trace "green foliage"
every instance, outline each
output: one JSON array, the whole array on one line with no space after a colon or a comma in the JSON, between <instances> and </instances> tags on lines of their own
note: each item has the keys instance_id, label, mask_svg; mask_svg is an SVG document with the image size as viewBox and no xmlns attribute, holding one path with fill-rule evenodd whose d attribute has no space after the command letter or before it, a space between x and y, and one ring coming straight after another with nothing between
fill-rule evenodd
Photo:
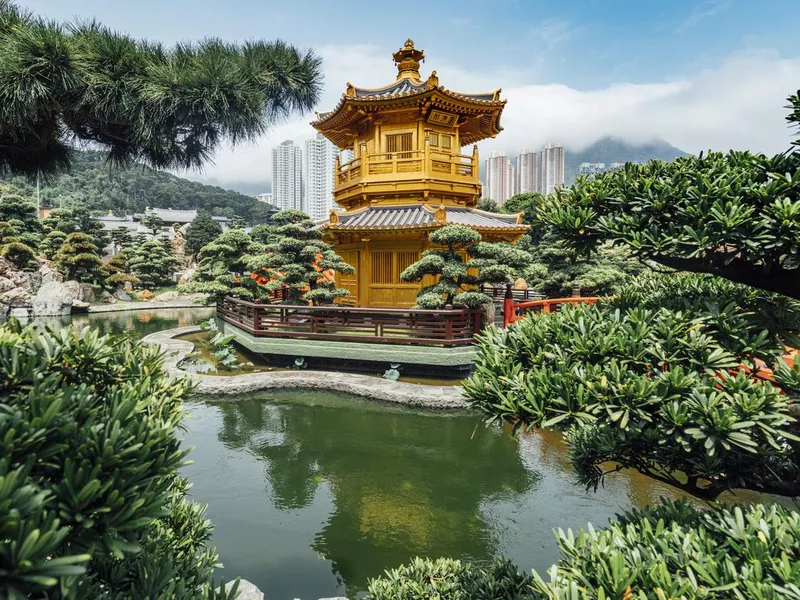
<instances>
[{"instance_id":1,"label":"green foliage","mask_svg":"<svg viewBox=\"0 0 800 600\"><path fill-rule=\"evenodd\" d=\"M541 222L538 221L537 214L540 207L545 199L545 196L534 192L527 192L514 195L505 202L502 207L502 212L508 214L523 213L522 222L531 226L526 237L533 243L538 243L544 231Z\"/></svg>"},{"instance_id":2,"label":"green foliage","mask_svg":"<svg viewBox=\"0 0 800 600\"><path fill-rule=\"evenodd\" d=\"M492 199L488 198L482 198L478 200L476 207L477 209L489 212L497 213L501 212L501 208L498 202Z\"/></svg>"},{"instance_id":3,"label":"green foliage","mask_svg":"<svg viewBox=\"0 0 800 600\"><path fill-rule=\"evenodd\" d=\"M89 283L97 281L103 278L103 274L101 270L103 263L92 237L87 233L75 232L68 235L53 257L56 266L65 275L66 279Z\"/></svg>"},{"instance_id":4,"label":"green foliage","mask_svg":"<svg viewBox=\"0 0 800 600\"><path fill-rule=\"evenodd\" d=\"M186 249L191 255L196 256L202 248L216 239L222 232L222 228L220 224L213 220L209 214L201 211L187 229L186 238Z\"/></svg>"},{"instance_id":5,"label":"green foliage","mask_svg":"<svg viewBox=\"0 0 800 600\"><path fill-rule=\"evenodd\" d=\"M53 230L46 234L39 247L39 251L49 260L53 260L55 256L68 237L63 231Z\"/></svg>"},{"instance_id":6,"label":"green foliage","mask_svg":"<svg viewBox=\"0 0 800 600\"><path fill-rule=\"evenodd\" d=\"M111 339L91 330L38 331L12 322L0 327L0 394L4 398L0 419L0 579L0 597L9 598L93 599L98 598L223 598L214 592L213 571L218 556L208 545L212 524L203 518L203 508L185 498L188 483L177 474L187 455L176 435L182 419L181 403L191 388L187 380L168 380L161 370L159 351L124 339Z\"/></svg>"},{"instance_id":7,"label":"green foliage","mask_svg":"<svg viewBox=\"0 0 800 600\"><path fill-rule=\"evenodd\" d=\"M464 600L476 598L498 600L608 600L612 599L661 600L669 598L703 598L709 600L783 600L800 598L800 566L795 558L800 550L800 514L778 505L723 505L702 511L684 501L671 501L656 507L629 511L604 528L583 530L577 532L558 530L556 535L561 557L544 577L535 572L530 576L521 574L510 563L499 563L487 571L452 559L427 560L419 558L370 582L370 600Z\"/></svg>"},{"instance_id":8,"label":"green foliage","mask_svg":"<svg viewBox=\"0 0 800 600\"><path fill-rule=\"evenodd\" d=\"M41 233L42 227L38 217L36 206L33 201L19 193L19 190L12 188L3 188L0 192L0 221L6 222L17 221L23 231L33 233Z\"/></svg>"},{"instance_id":9,"label":"green foliage","mask_svg":"<svg viewBox=\"0 0 800 600\"><path fill-rule=\"evenodd\" d=\"M114 247L114 251L118 253L123 252L132 248L134 243L133 237L129 229L124 227L119 227L112 230L110 236Z\"/></svg>"},{"instance_id":10,"label":"green foliage","mask_svg":"<svg viewBox=\"0 0 800 600\"><path fill-rule=\"evenodd\" d=\"M0 169L28 175L51 174L69 166L75 139L104 148L111 163L124 164L136 161L161 169L199 169L226 138L234 144L254 140L277 120L315 106L321 84L320 59L311 52L302 52L283 42L252 41L237 45L210 38L197 44L183 43L171 49L146 41L138 41L91 22L63 25L30 15L4 0L0 5L0 95L4 100L0 105Z\"/></svg>"},{"instance_id":11,"label":"green foliage","mask_svg":"<svg viewBox=\"0 0 800 600\"><path fill-rule=\"evenodd\" d=\"M161 230L167 226L163 219L155 213L147 213L141 220L141 224L147 229L148 229L152 236L156 236Z\"/></svg>"},{"instance_id":12,"label":"green foliage","mask_svg":"<svg viewBox=\"0 0 800 600\"><path fill-rule=\"evenodd\" d=\"M140 280L139 285L146 289L151 289L166 285L172 282L175 269L181 264L180 260L172 254L168 245L158 240L148 240L132 249L126 254L127 262L127 267L131 274Z\"/></svg>"},{"instance_id":13,"label":"green foliage","mask_svg":"<svg viewBox=\"0 0 800 600\"><path fill-rule=\"evenodd\" d=\"M710 273L752 286L800 298L800 151L770 157L746 152L714 153L706 155L683 157L672 163L653 161L645 165L626 164L625 168L607 172L560 191L542 207L541 216L565 245L581 253L591 252L606 240L627 248L635 255L679 270Z\"/></svg>"},{"instance_id":14,"label":"green foliage","mask_svg":"<svg viewBox=\"0 0 800 600\"><path fill-rule=\"evenodd\" d=\"M36 263L36 257L35 246L30 243L26 243L24 236L23 225L22 221L14 220L12 221L0 221L0 256L6 259L19 269L26 269L33 268Z\"/></svg>"},{"instance_id":15,"label":"green foliage","mask_svg":"<svg viewBox=\"0 0 800 600\"><path fill-rule=\"evenodd\" d=\"M287 292L286 304L304 304L311 302L315 305L331 304L337 297L347 296L349 292L345 289L337 288L334 281L325 278L323 271L334 271L340 273L352 273L355 269L343 260L330 245L321 240L321 233L315 229L314 224L306 214L297 210L283 210L273 216L274 227L270 233L262 233L268 240L264 247L264 253L251 256L247 263L251 271L269 278L270 282L263 286L269 292L285 288Z\"/></svg>"},{"instance_id":16,"label":"green foliage","mask_svg":"<svg viewBox=\"0 0 800 600\"><path fill-rule=\"evenodd\" d=\"M429 600L434 598L440 600L534 600L530 587L533 581L530 576L522 573L508 561L499 561L486 570L458 560L446 558L433 560L416 557L407 565L387 571L383 577L371 580L368 588L370 600Z\"/></svg>"},{"instance_id":17,"label":"green foliage","mask_svg":"<svg viewBox=\"0 0 800 600\"><path fill-rule=\"evenodd\" d=\"M236 291L237 296L247 299L261 298L265 293L262 287L244 273L250 273L247 263L251 256L263 253L263 245L254 242L245 231L237 229L229 229L221 234L212 242L201 249L198 256L198 268L193 281L179 285L178 290L184 293L208 293L212 299L217 300Z\"/></svg>"},{"instance_id":18,"label":"green foliage","mask_svg":"<svg viewBox=\"0 0 800 600\"><path fill-rule=\"evenodd\" d=\"M417 307L429 309L440 309L447 305L462 304L472 307L476 307L492 302L490 297L474 290L479 283L505 284L513 282L514 278L530 263L530 254L508 243L485 243L478 232L468 227L459 225L446 225L430 235L430 242L445 248L441 250L426 250L420 260L406 268L401 275L402 281L417 282L428 276L437 277L436 283L422 288L417 297ZM464 255L470 256L465 261Z\"/></svg>"},{"instance_id":19,"label":"green foliage","mask_svg":"<svg viewBox=\"0 0 800 600\"><path fill-rule=\"evenodd\" d=\"M105 281L106 287L113 289L121 287L126 283L136 284L140 284L141 280L137 277L128 273L128 267L126 254L122 253L118 253L111 258L106 263L103 268L104 272L106 276Z\"/></svg>"},{"instance_id":20,"label":"green foliage","mask_svg":"<svg viewBox=\"0 0 800 600\"><path fill-rule=\"evenodd\" d=\"M524 319L505 331L490 328L481 339L476 371L463 385L469 401L489 418L537 427L555 427L566 431L572 460L584 485L596 488L604 478L604 462L634 469L700 497L715 499L724 490L742 488L788 495L800 493L800 430L790 412L800 398L800 387L794 387L788 373L774 384L739 371L739 365L757 369L759 359L769 365L780 363L785 344L800 332L800 305L778 296L702 276L648 278L621 292L620 297L592 306L580 306Z\"/></svg>"}]
</instances>

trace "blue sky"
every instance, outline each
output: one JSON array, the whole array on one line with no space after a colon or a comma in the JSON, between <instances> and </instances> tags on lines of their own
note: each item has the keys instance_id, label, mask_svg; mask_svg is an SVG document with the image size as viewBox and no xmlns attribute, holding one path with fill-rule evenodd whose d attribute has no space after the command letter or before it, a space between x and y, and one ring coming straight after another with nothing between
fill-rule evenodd
<instances>
[{"instance_id":1,"label":"blue sky","mask_svg":"<svg viewBox=\"0 0 800 600\"><path fill-rule=\"evenodd\" d=\"M107 0L21 0L20 4L54 19L92 18L136 36L171 42L214 36L233 41L254 38L278 38L319 51L325 61L326 90L319 110L329 108L343 91L346 80L362 86L378 86L395 78L390 55L410 35L427 54L423 75L435 68L443 84L454 89L502 88L509 101L503 134L480 150L502 149L513 155L521 146L534 147L554 140L576 148L609 133L633 139L661 137L689 151L713 148L744 147L771 152L786 148L790 137L783 124L783 99L800 85L800 48L796 40L800 17L796 0L670 0L663 2L623 0L522 0L406 2L247 0L144 0L120 2ZM257 147L222 153L207 174L222 181L244 179L261 180L269 147L281 139L310 137L307 116L281 125Z\"/></svg>"}]
</instances>

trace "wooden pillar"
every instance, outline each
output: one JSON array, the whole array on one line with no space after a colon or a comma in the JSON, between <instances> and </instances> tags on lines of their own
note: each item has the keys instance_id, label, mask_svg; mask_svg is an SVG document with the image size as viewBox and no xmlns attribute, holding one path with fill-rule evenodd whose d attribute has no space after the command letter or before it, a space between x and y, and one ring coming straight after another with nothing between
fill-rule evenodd
<instances>
[{"instance_id":1,"label":"wooden pillar","mask_svg":"<svg viewBox=\"0 0 800 600\"><path fill-rule=\"evenodd\" d=\"M372 261L369 237L362 237L361 255L360 259L358 284L359 286L359 306L366 307L370 305L370 297L369 297L371 278L371 263Z\"/></svg>"},{"instance_id":2,"label":"wooden pillar","mask_svg":"<svg viewBox=\"0 0 800 600\"><path fill-rule=\"evenodd\" d=\"M505 328L515 321L514 308L514 303L511 283L507 284L506 287L503 306L503 324Z\"/></svg>"}]
</instances>

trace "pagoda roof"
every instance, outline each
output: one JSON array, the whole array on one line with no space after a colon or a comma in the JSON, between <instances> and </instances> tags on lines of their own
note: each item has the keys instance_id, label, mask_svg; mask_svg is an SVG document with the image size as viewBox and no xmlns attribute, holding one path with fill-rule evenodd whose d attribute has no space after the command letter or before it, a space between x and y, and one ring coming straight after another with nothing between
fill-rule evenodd
<instances>
[{"instance_id":1,"label":"pagoda roof","mask_svg":"<svg viewBox=\"0 0 800 600\"><path fill-rule=\"evenodd\" d=\"M500 99L501 90L481 93L465 93L452 91L440 85L436 70L424 81L418 73L419 60L424 60L424 53L414 48L412 40L407 40L405 47L393 55L399 71L396 81L378 88L361 88L348 83L346 90L333 110L317 113L317 119L310 124L340 147L346 147L352 143L351 131L360 120L368 114L385 109L424 106L426 110L439 109L462 117L461 123L471 120L478 121L478 126L465 128L460 136L462 145L472 144L488 137L493 137L502 130L499 123L499 118L506 101Z\"/></svg>"},{"instance_id":2,"label":"pagoda roof","mask_svg":"<svg viewBox=\"0 0 800 600\"><path fill-rule=\"evenodd\" d=\"M450 224L464 225L483 230L509 230L518 232L525 231L529 227L521 222L522 213L512 214L492 213L473 208L449 207L442 207L435 209L427 205L402 205L394 206L368 207L348 213L336 213L335 222L324 220L317 223L318 228L332 230L360 230L388 230L438 227ZM436 214L443 210L444 215Z\"/></svg>"}]
</instances>

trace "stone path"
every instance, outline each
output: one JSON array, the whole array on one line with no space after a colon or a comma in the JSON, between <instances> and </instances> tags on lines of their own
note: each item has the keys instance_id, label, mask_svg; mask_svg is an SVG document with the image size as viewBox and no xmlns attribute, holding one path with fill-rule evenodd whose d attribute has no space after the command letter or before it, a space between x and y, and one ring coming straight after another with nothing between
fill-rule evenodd
<instances>
[{"instance_id":1,"label":"stone path","mask_svg":"<svg viewBox=\"0 0 800 600\"><path fill-rule=\"evenodd\" d=\"M263 390L289 388L333 390L381 401L439 409L461 409L470 408L459 386L434 386L392 381L360 374L309 370L266 372L231 376L191 375L178 368L179 363L195 348L191 342L175 338L182 335L202 331L199 326L171 329L151 334L142 339L143 344L160 346L165 355L165 369L173 376L190 377L198 383L197 393L217 396L220 401L237 400L235 396Z\"/></svg>"},{"instance_id":2,"label":"stone path","mask_svg":"<svg viewBox=\"0 0 800 600\"><path fill-rule=\"evenodd\" d=\"M90 313L100 313L130 311L168 309L205 308L213 308L214 305L208 305L198 304L188 300L161 301L119 302L115 304L90 305L86 311Z\"/></svg>"}]
</instances>

